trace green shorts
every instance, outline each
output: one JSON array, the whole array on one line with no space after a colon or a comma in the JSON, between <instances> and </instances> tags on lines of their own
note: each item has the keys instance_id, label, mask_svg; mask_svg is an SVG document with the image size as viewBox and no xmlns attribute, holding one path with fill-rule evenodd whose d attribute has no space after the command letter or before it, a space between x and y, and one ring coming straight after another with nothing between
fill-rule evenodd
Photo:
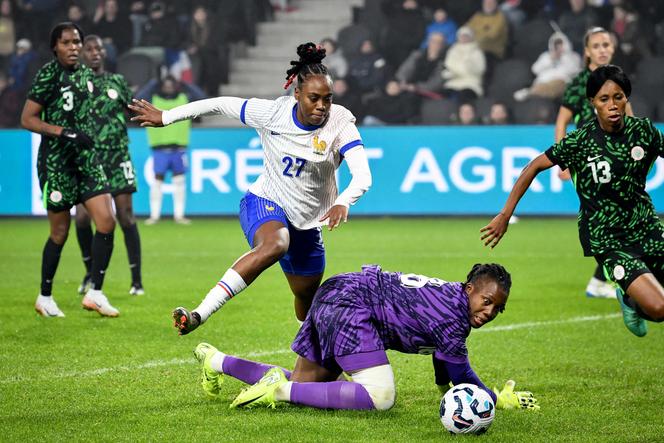
<instances>
[{"instance_id":1,"label":"green shorts","mask_svg":"<svg viewBox=\"0 0 664 443\"><path fill-rule=\"evenodd\" d=\"M610 251L596 256L597 261L603 266L604 272L607 277L619 285L623 291L627 292L629 285L639 276L646 273L652 273L659 282L664 284L664 238L660 232L653 232L652 235L647 236L636 252L633 248L627 248L621 251Z\"/></svg>"},{"instance_id":2,"label":"green shorts","mask_svg":"<svg viewBox=\"0 0 664 443\"><path fill-rule=\"evenodd\" d=\"M67 146L67 149L40 149L37 163L38 175L45 208L55 212L67 211L72 207L93 197L110 191L109 184L103 168L94 150L86 150Z\"/></svg>"},{"instance_id":3,"label":"green shorts","mask_svg":"<svg viewBox=\"0 0 664 443\"><path fill-rule=\"evenodd\" d=\"M135 170L127 147L114 149L99 149L97 152L101 161L104 166L104 170L109 180L110 191L113 196L125 193L134 193L137 191Z\"/></svg>"}]
</instances>

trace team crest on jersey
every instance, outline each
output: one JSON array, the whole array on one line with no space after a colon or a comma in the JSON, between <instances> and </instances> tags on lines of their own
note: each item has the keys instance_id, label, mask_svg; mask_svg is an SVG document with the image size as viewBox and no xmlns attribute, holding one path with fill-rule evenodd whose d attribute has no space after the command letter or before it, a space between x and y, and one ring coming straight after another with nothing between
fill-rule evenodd
<instances>
[{"instance_id":1,"label":"team crest on jersey","mask_svg":"<svg viewBox=\"0 0 664 443\"><path fill-rule=\"evenodd\" d=\"M88 80L87 83L87 88L91 94L94 90L94 86L92 82L93 81Z\"/></svg>"},{"instance_id":2,"label":"team crest on jersey","mask_svg":"<svg viewBox=\"0 0 664 443\"><path fill-rule=\"evenodd\" d=\"M56 190L57 191L52 191L49 196L49 198L52 202L57 203L61 201L63 197L62 193L61 192Z\"/></svg>"},{"instance_id":3,"label":"team crest on jersey","mask_svg":"<svg viewBox=\"0 0 664 443\"><path fill-rule=\"evenodd\" d=\"M327 147L327 143L324 141L319 141L319 139L317 135L313 137L313 147L314 153L321 155L323 155L324 154Z\"/></svg>"},{"instance_id":4,"label":"team crest on jersey","mask_svg":"<svg viewBox=\"0 0 664 443\"><path fill-rule=\"evenodd\" d=\"M645 154L645 153L644 149L640 146L634 146L631 151L631 156L635 161L639 161L643 159Z\"/></svg>"},{"instance_id":5,"label":"team crest on jersey","mask_svg":"<svg viewBox=\"0 0 664 443\"><path fill-rule=\"evenodd\" d=\"M623 266L619 265L618 265L616 266L615 266L613 271L613 275L616 280L620 280L624 278L625 276L625 270Z\"/></svg>"},{"instance_id":6,"label":"team crest on jersey","mask_svg":"<svg viewBox=\"0 0 664 443\"><path fill-rule=\"evenodd\" d=\"M109 88L107 91L107 94L110 99L115 100L116 100L118 96L118 92L114 89L113 88Z\"/></svg>"}]
</instances>

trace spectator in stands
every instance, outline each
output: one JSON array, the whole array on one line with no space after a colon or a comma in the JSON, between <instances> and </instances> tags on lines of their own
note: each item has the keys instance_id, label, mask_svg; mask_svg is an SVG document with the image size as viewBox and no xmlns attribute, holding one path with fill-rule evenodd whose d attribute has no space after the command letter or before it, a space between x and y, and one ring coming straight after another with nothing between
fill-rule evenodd
<instances>
[{"instance_id":1,"label":"spectator in stands","mask_svg":"<svg viewBox=\"0 0 664 443\"><path fill-rule=\"evenodd\" d=\"M485 55L475 40L473 32L469 27L463 26L457 31L457 42L448 49L444 63L444 68L441 74L444 81L444 94L461 102L471 101L478 97L483 95L483 76L486 69L486 64Z\"/></svg>"},{"instance_id":2,"label":"spectator in stands","mask_svg":"<svg viewBox=\"0 0 664 443\"><path fill-rule=\"evenodd\" d=\"M396 78L401 84L402 89L424 96L432 98L440 98L440 93L443 88L443 80L441 75L447 47L445 40L445 36L439 32L433 32L429 34L429 41L427 46L423 49L414 50L404 62L399 67L395 75Z\"/></svg>"},{"instance_id":3,"label":"spectator in stands","mask_svg":"<svg viewBox=\"0 0 664 443\"><path fill-rule=\"evenodd\" d=\"M45 31L51 28L54 23L56 17L61 16L64 0L22 0L15 3L18 12L24 18L21 22L25 29L20 34L21 37L27 38L32 42L43 42Z\"/></svg>"},{"instance_id":4,"label":"spectator in stands","mask_svg":"<svg viewBox=\"0 0 664 443\"><path fill-rule=\"evenodd\" d=\"M139 0L131 1L129 10L130 12L129 17L132 24L132 46L139 46L142 40L142 33L144 25L148 22L148 6L146 1Z\"/></svg>"},{"instance_id":5,"label":"spectator in stands","mask_svg":"<svg viewBox=\"0 0 664 443\"><path fill-rule=\"evenodd\" d=\"M565 35L559 32L555 32L549 39L548 46L548 50L540 55L531 68L536 77L531 87L518 90L514 94L515 100L522 101L532 96L554 99L560 98L564 92L567 84L581 71L582 66L581 57L577 53L572 50L570 42Z\"/></svg>"},{"instance_id":6,"label":"spectator in stands","mask_svg":"<svg viewBox=\"0 0 664 443\"><path fill-rule=\"evenodd\" d=\"M489 125L508 125L512 123L511 114L508 107L504 102L497 101L492 103L485 123Z\"/></svg>"},{"instance_id":7,"label":"spectator in stands","mask_svg":"<svg viewBox=\"0 0 664 443\"><path fill-rule=\"evenodd\" d=\"M561 14L558 21L561 31L568 37L572 44L573 48L576 52L582 53L584 49L584 45L583 41L586 30L598 25L598 17L594 10L586 5L586 0L569 0L570 10L566 11Z\"/></svg>"},{"instance_id":8,"label":"spectator in stands","mask_svg":"<svg viewBox=\"0 0 664 443\"><path fill-rule=\"evenodd\" d=\"M420 46L420 49L424 49L428 46L431 33L441 33L444 35L446 44L450 45L456 42L456 33L458 29L458 25L453 19L449 17L446 10L440 7L433 12L433 22L428 25L425 31L425 36Z\"/></svg>"},{"instance_id":9,"label":"spectator in stands","mask_svg":"<svg viewBox=\"0 0 664 443\"><path fill-rule=\"evenodd\" d=\"M418 99L411 92L402 90L398 81L390 79L387 83L383 92L378 96L369 100L366 106L367 114L363 121L363 125L407 124L411 122L418 112Z\"/></svg>"},{"instance_id":10,"label":"spectator in stands","mask_svg":"<svg viewBox=\"0 0 664 443\"><path fill-rule=\"evenodd\" d=\"M627 72L633 72L636 65L640 59L646 58L652 56L652 52L649 46L648 36L653 34L653 26L641 17L637 11L628 3L624 2L613 6L613 18L611 22L610 29L618 39L617 49L619 49L621 56L622 68Z\"/></svg>"},{"instance_id":11,"label":"spectator in stands","mask_svg":"<svg viewBox=\"0 0 664 443\"><path fill-rule=\"evenodd\" d=\"M16 24L14 19L12 2L9 0L0 0L0 71L4 71L10 57L14 51L14 47L16 40Z\"/></svg>"},{"instance_id":12,"label":"spectator in stands","mask_svg":"<svg viewBox=\"0 0 664 443\"><path fill-rule=\"evenodd\" d=\"M141 34L140 46L153 46L169 48L176 48L180 46L181 42L181 37L178 31L178 25L176 20L171 16L167 14L166 8L164 3L160 1L155 1L150 4L149 11L148 21L144 23Z\"/></svg>"},{"instance_id":13,"label":"spectator in stands","mask_svg":"<svg viewBox=\"0 0 664 443\"><path fill-rule=\"evenodd\" d=\"M348 80L350 88L354 93L363 94L380 90L384 84L386 64L385 60L380 54L376 52L373 42L369 39L362 41L359 54L352 56L349 60L349 70L346 80Z\"/></svg>"},{"instance_id":14,"label":"spectator in stands","mask_svg":"<svg viewBox=\"0 0 664 443\"><path fill-rule=\"evenodd\" d=\"M5 128L10 128L17 127L19 124L21 109L25 98L14 88L10 88L6 74L0 70L0 127Z\"/></svg>"},{"instance_id":15,"label":"spectator in stands","mask_svg":"<svg viewBox=\"0 0 664 443\"><path fill-rule=\"evenodd\" d=\"M505 16L509 24L512 29L516 28L520 26L525 22L527 18L527 14L522 8L522 0L505 0L499 7Z\"/></svg>"},{"instance_id":16,"label":"spectator in stands","mask_svg":"<svg viewBox=\"0 0 664 443\"><path fill-rule=\"evenodd\" d=\"M459 105L456 115L456 120L459 125L475 125L479 123L475 107L472 102L464 102Z\"/></svg>"},{"instance_id":17,"label":"spectator in stands","mask_svg":"<svg viewBox=\"0 0 664 443\"><path fill-rule=\"evenodd\" d=\"M11 56L9 67L9 83L11 88L15 90L20 94L24 94L37 71L39 67L39 63L37 54L32 48L31 42L27 39L23 38L16 43L16 52Z\"/></svg>"},{"instance_id":18,"label":"spectator in stands","mask_svg":"<svg viewBox=\"0 0 664 443\"><path fill-rule=\"evenodd\" d=\"M469 20L471 16L477 12L477 1L469 1L447 0L432 0L438 3L442 3L449 16L453 18L458 23L465 23Z\"/></svg>"},{"instance_id":19,"label":"spectator in stands","mask_svg":"<svg viewBox=\"0 0 664 443\"><path fill-rule=\"evenodd\" d=\"M348 63L341 50L338 46L336 41L331 38L325 38L319 43L326 51L325 64L329 72L333 79L341 79L346 77L348 70Z\"/></svg>"},{"instance_id":20,"label":"spectator in stands","mask_svg":"<svg viewBox=\"0 0 664 443\"><path fill-rule=\"evenodd\" d=\"M418 48L424 37L424 33L426 28L426 21L422 12L416 0L383 0L382 6L384 14L387 19L387 24L381 47L383 50L388 65L394 68L398 67L408 56L412 50Z\"/></svg>"},{"instance_id":21,"label":"spectator in stands","mask_svg":"<svg viewBox=\"0 0 664 443\"><path fill-rule=\"evenodd\" d=\"M117 0L105 0L104 2L100 2L95 14L93 28L95 33L101 37L107 53L107 60L112 51L108 48L112 47L116 56L129 50L133 43L133 27L128 15L121 13Z\"/></svg>"},{"instance_id":22,"label":"spectator in stands","mask_svg":"<svg viewBox=\"0 0 664 443\"><path fill-rule=\"evenodd\" d=\"M333 79L333 84L332 88L333 94L333 101L334 103L345 107L352 112L356 119L356 121L361 121L364 117L364 106L360 96L349 89L349 86L346 80L342 78Z\"/></svg>"},{"instance_id":23,"label":"spectator in stands","mask_svg":"<svg viewBox=\"0 0 664 443\"><path fill-rule=\"evenodd\" d=\"M509 31L509 26L506 18L502 11L498 8L497 0L482 0L482 9L474 14L466 24L474 33L476 41L489 60L502 60L505 56L508 41Z\"/></svg>"},{"instance_id":24,"label":"spectator in stands","mask_svg":"<svg viewBox=\"0 0 664 443\"><path fill-rule=\"evenodd\" d=\"M206 94L213 96L219 95L219 86L221 82L228 81L229 72L228 57L228 47L225 42L213 17L205 6L199 6L194 9L188 35L189 43L187 51L194 65L198 67L195 82L202 87Z\"/></svg>"},{"instance_id":25,"label":"spectator in stands","mask_svg":"<svg viewBox=\"0 0 664 443\"><path fill-rule=\"evenodd\" d=\"M81 4L77 3L70 3L67 9L66 20L63 21L69 21L77 25L81 29L87 32L92 29L92 20L88 17L87 12Z\"/></svg>"},{"instance_id":26,"label":"spectator in stands","mask_svg":"<svg viewBox=\"0 0 664 443\"><path fill-rule=\"evenodd\" d=\"M174 221L179 224L190 224L190 220L185 217L186 181L185 177L186 167L186 150L189 143L191 128L191 121L187 120L167 126L166 128L147 128L148 143L153 150L155 179L150 189L150 217L146 220L146 224L151 225L160 221L163 193L162 189L165 176L168 171L172 172L173 195L173 213ZM162 81L152 80L136 93L135 98L149 101L162 110L167 110L197 100L206 98L205 94L194 86L179 82L173 76L167 76Z\"/></svg>"}]
</instances>

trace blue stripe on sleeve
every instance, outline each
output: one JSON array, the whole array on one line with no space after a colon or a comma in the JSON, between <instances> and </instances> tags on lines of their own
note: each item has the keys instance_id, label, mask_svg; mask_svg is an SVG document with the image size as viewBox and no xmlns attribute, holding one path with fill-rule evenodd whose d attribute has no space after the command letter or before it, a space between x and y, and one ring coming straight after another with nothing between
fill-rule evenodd
<instances>
[{"instance_id":1,"label":"blue stripe on sleeve","mask_svg":"<svg viewBox=\"0 0 664 443\"><path fill-rule=\"evenodd\" d=\"M241 108L240 115L240 119L242 123L246 125L245 117L245 113L246 107L248 100L245 100Z\"/></svg>"},{"instance_id":2,"label":"blue stripe on sleeve","mask_svg":"<svg viewBox=\"0 0 664 443\"><path fill-rule=\"evenodd\" d=\"M339 151L341 155L343 155L350 149L356 146L361 145L363 144L361 139L357 139L348 143L342 147L341 147Z\"/></svg>"}]
</instances>

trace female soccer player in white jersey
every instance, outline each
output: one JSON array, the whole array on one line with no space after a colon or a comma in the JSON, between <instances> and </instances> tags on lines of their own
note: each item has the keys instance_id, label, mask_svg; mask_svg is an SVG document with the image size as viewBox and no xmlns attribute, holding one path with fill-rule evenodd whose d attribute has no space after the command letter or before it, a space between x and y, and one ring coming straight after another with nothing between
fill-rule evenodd
<instances>
[{"instance_id":1,"label":"female soccer player in white jersey","mask_svg":"<svg viewBox=\"0 0 664 443\"><path fill-rule=\"evenodd\" d=\"M332 104L332 79L322 62L326 51L310 42L297 47L298 61L291 61L292 68L287 71L286 89L296 79L294 97L286 96L273 100L221 97L197 101L163 112L145 101L134 101L130 107L137 115L131 119L140 122L141 126L162 126L203 115L218 114L237 119L258 131L264 151L264 171L240 202L240 221L246 238L252 249L238 259L211 290L197 308L190 312L181 306L173 312L176 327L181 335L193 331L229 300L249 285L267 268L279 261L295 298L295 314L303 322L324 273L325 255L320 226L327 224L330 231L347 220L348 210L371 186L371 175L360 135L355 125L355 117L344 107ZM352 175L351 183L340 195L337 190L335 172L342 160L346 161Z\"/></svg>"}]
</instances>

